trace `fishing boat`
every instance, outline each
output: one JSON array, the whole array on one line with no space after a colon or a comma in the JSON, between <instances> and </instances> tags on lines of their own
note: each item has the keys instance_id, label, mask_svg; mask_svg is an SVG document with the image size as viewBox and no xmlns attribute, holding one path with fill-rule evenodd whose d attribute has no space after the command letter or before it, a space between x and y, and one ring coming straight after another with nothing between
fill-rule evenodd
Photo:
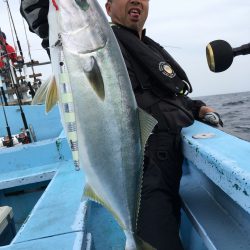
<instances>
[{"instance_id":1,"label":"fishing boat","mask_svg":"<svg viewBox=\"0 0 250 250\"><path fill-rule=\"evenodd\" d=\"M1 139L0 160L0 249L9 250L68 250L72 249L120 250L124 249L125 243L125 235L109 212L101 205L88 200L82 195L85 184L85 176L82 170L76 171L67 139L62 125L58 107L54 107L50 113L46 114L44 105L23 105L18 96L16 105L2 106L0 114L0 135ZM250 143L242 140L217 129L197 121L190 127L183 129L183 150L185 158L183 166L183 177L181 183L182 213L182 221L180 233L184 248L188 250L218 249L223 250L250 249L250 172L249 163ZM22 93L28 93L26 88ZM8 142L13 138L12 144ZM25 80L21 78L17 81Z\"/></svg>"},{"instance_id":2,"label":"fishing boat","mask_svg":"<svg viewBox=\"0 0 250 250\"><path fill-rule=\"evenodd\" d=\"M2 147L0 151L1 164L0 185L0 239L1 249L99 249L124 249L125 236L112 216L100 205L87 200L82 197L82 192L85 183L84 172L75 170L70 151L60 119L58 108L56 106L49 114L45 114L43 105L27 105L23 107L25 113L29 114L28 125L32 126L36 141L28 144L19 143L12 147ZM181 184L181 194L183 202L181 236L185 249L195 250L210 249L249 249L250 243L249 231L250 227L250 180L249 161L250 143L237 138L212 127L195 121L195 124L183 130L183 149L185 157L183 168L184 173ZM17 134L23 126L19 106L5 107L13 134ZM4 135L6 131L3 114L0 113L0 135Z\"/></svg>"}]
</instances>

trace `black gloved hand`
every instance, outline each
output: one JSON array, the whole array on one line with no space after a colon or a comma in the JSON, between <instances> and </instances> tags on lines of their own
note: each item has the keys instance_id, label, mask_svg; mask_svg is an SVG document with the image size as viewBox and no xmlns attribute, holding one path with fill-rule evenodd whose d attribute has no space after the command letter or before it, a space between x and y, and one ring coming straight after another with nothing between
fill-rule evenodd
<instances>
[{"instance_id":1,"label":"black gloved hand","mask_svg":"<svg viewBox=\"0 0 250 250\"><path fill-rule=\"evenodd\" d=\"M47 17L49 9L49 0L22 0L21 2L20 11L24 18L25 18L29 25L30 29L42 38L47 38L48 36L48 21Z\"/></svg>"},{"instance_id":2,"label":"black gloved hand","mask_svg":"<svg viewBox=\"0 0 250 250\"><path fill-rule=\"evenodd\" d=\"M26 20L29 26L29 29L43 39L42 45L45 49L47 48L48 50L48 36L49 30L48 21L47 17L49 9L49 0L21 0L21 2L20 11L22 15Z\"/></svg>"},{"instance_id":3,"label":"black gloved hand","mask_svg":"<svg viewBox=\"0 0 250 250\"><path fill-rule=\"evenodd\" d=\"M218 126L219 124L222 128L223 127L223 123L221 119L219 114L215 112L209 112L205 114L203 121L208 124L214 126Z\"/></svg>"}]
</instances>

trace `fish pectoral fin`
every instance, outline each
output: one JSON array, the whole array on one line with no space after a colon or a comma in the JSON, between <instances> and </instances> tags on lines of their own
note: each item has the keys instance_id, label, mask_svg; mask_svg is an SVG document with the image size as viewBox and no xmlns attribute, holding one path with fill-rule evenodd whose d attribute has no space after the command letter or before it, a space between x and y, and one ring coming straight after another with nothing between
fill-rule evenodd
<instances>
[{"instance_id":1,"label":"fish pectoral fin","mask_svg":"<svg viewBox=\"0 0 250 250\"><path fill-rule=\"evenodd\" d=\"M139 111L139 119L140 123L141 135L142 148L144 149L144 148L149 137L152 132L152 131L157 123L157 120L149 114L143 110L139 108L138 107Z\"/></svg>"},{"instance_id":2,"label":"fish pectoral fin","mask_svg":"<svg viewBox=\"0 0 250 250\"><path fill-rule=\"evenodd\" d=\"M103 77L95 57L91 56L90 58L92 66L90 70L84 69L84 71L88 79L90 84L94 91L97 95L102 101L105 99L105 93Z\"/></svg>"},{"instance_id":3,"label":"fish pectoral fin","mask_svg":"<svg viewBox=\"0 0 250 250\"><path fill-rule=\"evenodd\" d=\"M45 101L46 107L46 112L49 112L57 102L59 98L58 97L58 91L56 83L55 77L53 77L49 85L48 86L48 90L46 96L46 103Z\"/></svg>"}]
</instances>

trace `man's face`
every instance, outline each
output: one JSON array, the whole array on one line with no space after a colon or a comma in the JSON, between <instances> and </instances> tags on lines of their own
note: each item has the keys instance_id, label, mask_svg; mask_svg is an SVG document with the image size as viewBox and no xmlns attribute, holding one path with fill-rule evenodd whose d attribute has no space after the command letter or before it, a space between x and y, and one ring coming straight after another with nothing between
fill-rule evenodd
<instances>
[{"instance_id":1,"label":"man's face","mask_svg":"<svg viewBox=\"0 0 250 250\"><path fill-rule=\"evenodd\" d=\"M112 22L117 23L137 31L140 32L142 31L143 27L148 15L149 1L150 0L111 0L106 3L106 9L108 14L111 18Z\"/></svg>"}]
</instances>

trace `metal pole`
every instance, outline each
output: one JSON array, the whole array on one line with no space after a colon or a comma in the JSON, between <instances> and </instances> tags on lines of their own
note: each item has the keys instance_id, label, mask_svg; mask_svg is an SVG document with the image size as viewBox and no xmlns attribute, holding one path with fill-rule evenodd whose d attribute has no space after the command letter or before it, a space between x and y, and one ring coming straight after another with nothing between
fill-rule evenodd
<instances>
[{"instance_id":1,"label":"metal pole","mask_svg":"<svg viewBox=\"0 0 250 250\"><path fill-rule=\"evenodd\" d=\"M6 126L7 133L9 142L7 145L7 147L12 147L13 145L13 141L10 128L8 122L6 114L4 105L2 95L0 95L1 102L4 115Z\"/></svg>"}]
</instances>

